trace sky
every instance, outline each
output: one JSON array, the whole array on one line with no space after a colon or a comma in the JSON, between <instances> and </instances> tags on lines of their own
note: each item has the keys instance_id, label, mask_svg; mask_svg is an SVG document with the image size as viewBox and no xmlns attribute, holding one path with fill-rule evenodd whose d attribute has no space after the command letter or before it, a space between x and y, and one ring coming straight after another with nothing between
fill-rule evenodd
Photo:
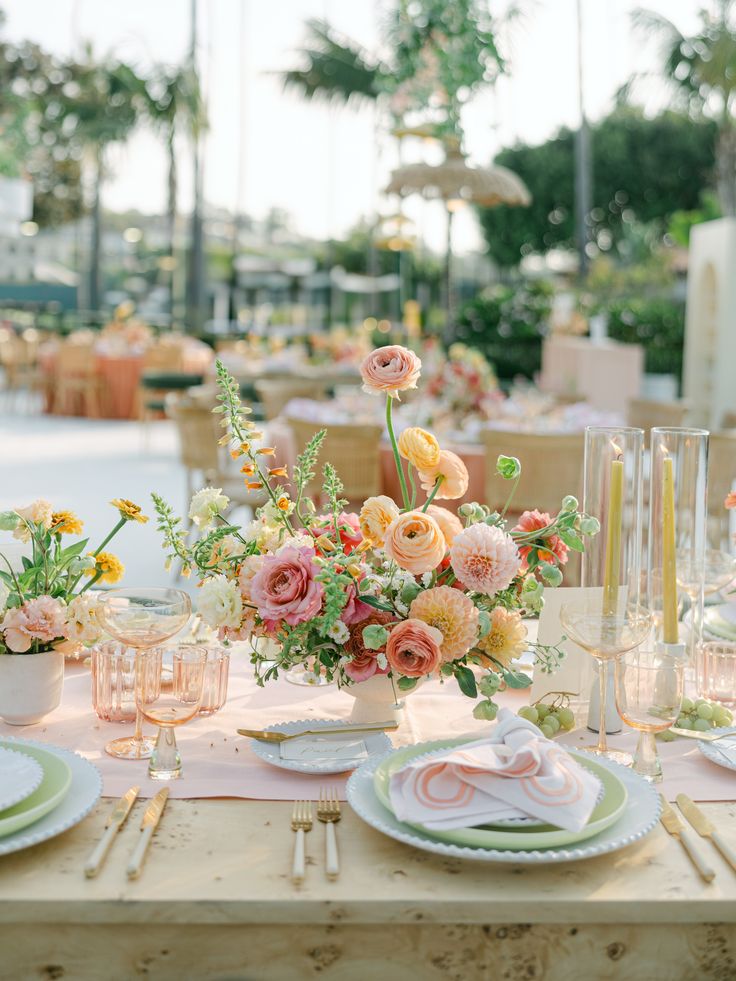
<instances>
[{"instance_id":1,"label":"sky","mask_svg":"<svg viewBox=\"0 0 736 981\"><path fill-rule=\"evenodd\" d=\"M208 95L210 127L206 141L205 196L209 202L261 218L273 207L290 212L296 231L319 238L342 234L364 215L393 213L397 206L380 193L398 159L396 145L370 107L327 109L284 92L277 71L297 65L307 18L323 18L373 53L380 50L380 28L389 0L199 0L199 59ZM524 16L504 40L512 71L494 89L478 96L465 113L466 149L472 164L488 164L497 151L516 142L541 142L563 125L576 126L579 118L577 74L576 0L523 0ZM63 56L75 55L88 40L98 54L111 53L144 68L154 62L179 63L187 54L190 42L190 0L0 0L7 16L5 34L13 40L30 39ZM630 27L634 0L583 0L583 67L587 114L594 119L606 114L616 89L634 72L653 72L658 52ZM104 206L161 213L165 202L166 166L163 148L153 135L143 130L110 156L111 174L103 193ZM419 236L436 249L443 247L444 223L441 205L410 199L405 206ZM703 0L653 0L645 5L670 17L684 33L694 29ZM460 252L479 248L482 240L471 210L456 215L455 244ZM182 208L192 201L188 146L181 144ZM662 105L665 96L658 82L648 81L641 90L651 111ZM420 144L408 149L407 156L431 158L432 149ZM508 0L489 0L492 11L503 11Z\"/></svg>"}]
</instances>

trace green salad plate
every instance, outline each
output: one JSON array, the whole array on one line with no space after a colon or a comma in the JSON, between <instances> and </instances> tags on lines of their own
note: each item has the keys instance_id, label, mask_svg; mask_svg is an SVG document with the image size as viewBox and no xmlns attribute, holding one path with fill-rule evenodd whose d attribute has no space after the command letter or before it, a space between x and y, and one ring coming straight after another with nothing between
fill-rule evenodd
<instances>
[{"instance_id":1,"label":"green salad plate","mask_svg":"<svg viewBox=\"0 0 736 981\"><path fill-rule=\"evenodd\" d=\"M40 786L30 795L20 802L0 812L0 837L4 837L30 825L52 811L64 798L68 792L72 781L72 775L69 765L58 755L32 744L25 743L21 746L23 752L34 759L41 765L44 775ZM0 747L11 749L20 748L17 742L0 740Z\"/></svg>"}]
</instances>

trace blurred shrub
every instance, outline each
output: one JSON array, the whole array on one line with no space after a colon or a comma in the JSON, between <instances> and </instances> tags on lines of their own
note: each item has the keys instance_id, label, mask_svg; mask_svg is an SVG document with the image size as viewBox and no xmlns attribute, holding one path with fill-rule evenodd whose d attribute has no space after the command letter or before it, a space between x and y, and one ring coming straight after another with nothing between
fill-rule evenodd
<instances>
[{"instance_id":1,"label":"blurred shrub","mask_svg":"<svg viewBox=\"0 0 736 981\"><path fill-rule=\"evenodd\" d=\"M542 339L547 330L554 288L548 283L536 281L513 286L497 286L485 291L462 307L455 326L452 330L452 340L460 341L480 350L493 366L499 379L507 382L519 374L531 379L540 368Z\"/></svg>"},{"instance_id":2,"label":"blurred shrub","mask_svg":"<svg viewBox=\"0 0 736 981\"><path fill-rule=\"evenodd\" d=\"M606 307L608 318L608 335L613 339L627 343L639 343L645 348L645 372L655 374L674 374L680 380L682 372L685 322L685 304L672 299L660 297L610 301Z\"/></svg>"}]
</instances>

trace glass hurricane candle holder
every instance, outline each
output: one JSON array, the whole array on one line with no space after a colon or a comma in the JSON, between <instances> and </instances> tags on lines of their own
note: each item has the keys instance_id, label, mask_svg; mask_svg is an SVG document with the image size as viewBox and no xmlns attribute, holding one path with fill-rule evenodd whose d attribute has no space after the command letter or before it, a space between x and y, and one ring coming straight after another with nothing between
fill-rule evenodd
<instances>
[{"instance_id":1,"label":"glass hurricane candle holder","mask_svg":"<svg viewBox=\"0 0 736 981\"><path fill-rule=\"evenodd\" d=\"M148 771L150 779L167 780L180 778L182 770L181 757L176 743L175 728L192 720L198 714L203 692L203 685L207 656L206 648L187 645L173 650L171 684L159 684L157 693L153 691L147 679L151 672L156 670L155 652L146 650L139 654L136 661L136 684L135 688L136 704L144 719L160 728L151 757ZM158 669L160 674L162 659L158 659Z\"/></svg>"},{"instance_id":2,"label":"glass hurricane candle holder","mask_svg":"<svg viewBox=\"0 0 736 981\"><path fill-rule=\"evenodd\" d=\"M644 458L644 430L630 427L588 427L585 432L584 487L583 511L599 521L600 533L586 539L581 561L581 585L587 592L580 611L569 610L563 624L573 640L595 657L598 675L599 711L595 719L592 698L587 727L599 733L598 745L589 750L625 763L630 762L630 755L607 750L606 732L620 731L620 723L614 707L608 700L609 683L608 662L645 640L651 623L642 592L643 466ZM636 642L629 642L632 632ZM577 627L567 625L576 620Z\"/></svg>"},{"instance_id":3,"label":"glass hurricane candle holder","mask_svg":"<svg viewBox=\"0 0 736 981\"><path fill-rule=\"evenodd\" d=\"M109 591L100 597L98 605L98 617L103 627L114 639L127 646L134 648L138 657L142 651L155 647L176 634L186 623L191 613L191 603L188 595L181 590L170 588L126 588ZM105 746L105 750L109 755L126 759L142 759L150 757L155 743L142 735L142 719L136 694L136 722L133 736L114 739ZM160 667L158 685L160 689Z\"/></svg>"},{"instance_id":4,"label":"glass hurricane candle holder","mask_svg":"<svg viewBox=\"0 0 736 981\"><path fill-rule=\"evenodd\" d=\"M649 549L649 605L655 615L656 641L666 644L680 643L680 626L678 622L678 589L688 597L691 611L689 660L694 665L696 651L702 635L703 600L706 574L707 494L706 490L708 431L682 428L652 428L651 435Z\"/></svg>"},{"instance_id":5,"label":"glass hurricane candle holder","mask_svg":"<svg viewBox=\"0 0 736 981\"><path fill-rule=\"evenodd\" d=\"M696 662L696 689L699 697L720 703L732 708L736 705L736 643L720 642L708 642L702 644L697 653Z\"/></svg>"},{"instance_id":6,"label":"glass hurricane candle holder","mask_svg":"<svg viewBox=\"0 0 736 981\"><path fill-rule=\"evenodd\" d=\"M108 641L96 645L90 652L93 707L98 717L104 721L115 722L134 722L136 718L135 687L135 670L136 650L115 641ZM160 666L158 671L153 673L152 683L160 684Z\"/></svg>"},{"instance_id":7,"label":"glass hurricane candle holder","mask_svg":"<svg viewBox=\"0 0 736 981\"><path fill-rule=\"evenodd\" d=\"M653 650L639 649L630 652L617 660L615 668L615 681L616 705L621 716L627 725L639 731L639 738L633 761L633 769L650 782L660 782L662 778L662 769L657 750L655 735L671 727L678 717L683 696L684 664L682 658L669 656L658 649Z\"/></svg>"}]
</instances>

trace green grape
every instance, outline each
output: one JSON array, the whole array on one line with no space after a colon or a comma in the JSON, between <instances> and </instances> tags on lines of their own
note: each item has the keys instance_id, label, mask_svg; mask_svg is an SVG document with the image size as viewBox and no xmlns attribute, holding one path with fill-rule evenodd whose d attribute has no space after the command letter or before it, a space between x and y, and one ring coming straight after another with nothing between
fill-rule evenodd
<instances>
[{"instance_id":1,"label":"green grape","mask_svg":"<svg viewBox=\"0 0 736 981\"><path fill-rule=\"evenodd\" d=\"M537 709L531 705L526 705L518 710L518 715L534 724L537 724L539 717Z\"/></svg>"},{"instance_id":2,"label":"green grape","mask_svg":"<svg viewBox=\"0 0 736 981\"><path fill-rule=\"evenodd\" d=\"M714 712L713 706L705 702L697 706L697 713L698 717L702 719L709 720L713 718Z\"/></svg>"},{"instance_id":3,"label":"green grape","mask_svg":"<svg viewBox=\"0 0 736 981\"><path fill-rule=\"evenodd\" d=\"M684 727L685 723L689 723L689 717L685 714L681 714L677 719L675 725L679 727Z\"/></svg>"},{"instance_id":4,"label":"green grape","mask_svg":"<svg viewBox=\"0 0 736 981\"><path fill-rule=\"evenodd\" d=\"M544 720L551 710L551 706L544 703L539 703L536 707L538 715L538 718L540 722Z\"/></svg>"},{"instance_id":5,"label":"green grape","mask_svg":"<svg viewBox=\"0 0 736 981\"><path fill-rule=\"evenodd\" d=\"M553 733L557 733L561 729L561 724L556 714L550 713L546 718L544 724L547 727L552 729Z\"/></svg>"},{"instance_id":6,"label":"green grape","mask_svg":"<svg viewBox=\"0 0 736 981\"><path fill-rule=\"evenodd\" d=\"M692 730L693 725L689 717L683 717L678 719L676 724L680 728L688 730Z\"/></svg>"},{"instance_id":7,"label":"green grape","mask_svg":"<svg viewBox=\"0 0 736 981\"><path fill-rule=\"evenodd\" d=\"M694 703L691 699L687 697L683 697L681 705L681 710L683 714L688 713L692 711L694 707Z\"/></svg>"},{"instance_id":8,"label":"green grape","mask_svg":"<svg viewBox=\"0 0 736 981\"><path fill-rule=\"evenodd\" d=\"M711 727L710 720L698 716L692 724L692 728L697 731L708 731Z\"/></svg>"},{"instance_id":9,"label":"green grape","mask_svg":"<svg viewBox=\"0 0 736 981\"><path fill-rule=\"evenodd\" d=\"M573 711L568 708L560 708L557 714L562 728L567 731L573 729L575 724L575 717Z\"/></svg>"},{"instance_id":10,"label":"green grape","mask_svg":"<svg viewBox=\"0 0 736 981\"><path fill-rule=\"evenodd\" d=\"M713 716L716 726L720 727L724 727L729 725L731 721L730 714L723 706L716 705L713 712Z\"/></svg>"},{"instance_id":11,"label":"green grape","mask_svg":"<svg viewBox=\"0 0 736 981\"><path fill-rule=\"evenodd\" d=\"M541 733L547 738L550 739L554 736L555 733L551 727L547 725L545 719L545 723L540 726Z\"/></svg>"}]
</instances>

